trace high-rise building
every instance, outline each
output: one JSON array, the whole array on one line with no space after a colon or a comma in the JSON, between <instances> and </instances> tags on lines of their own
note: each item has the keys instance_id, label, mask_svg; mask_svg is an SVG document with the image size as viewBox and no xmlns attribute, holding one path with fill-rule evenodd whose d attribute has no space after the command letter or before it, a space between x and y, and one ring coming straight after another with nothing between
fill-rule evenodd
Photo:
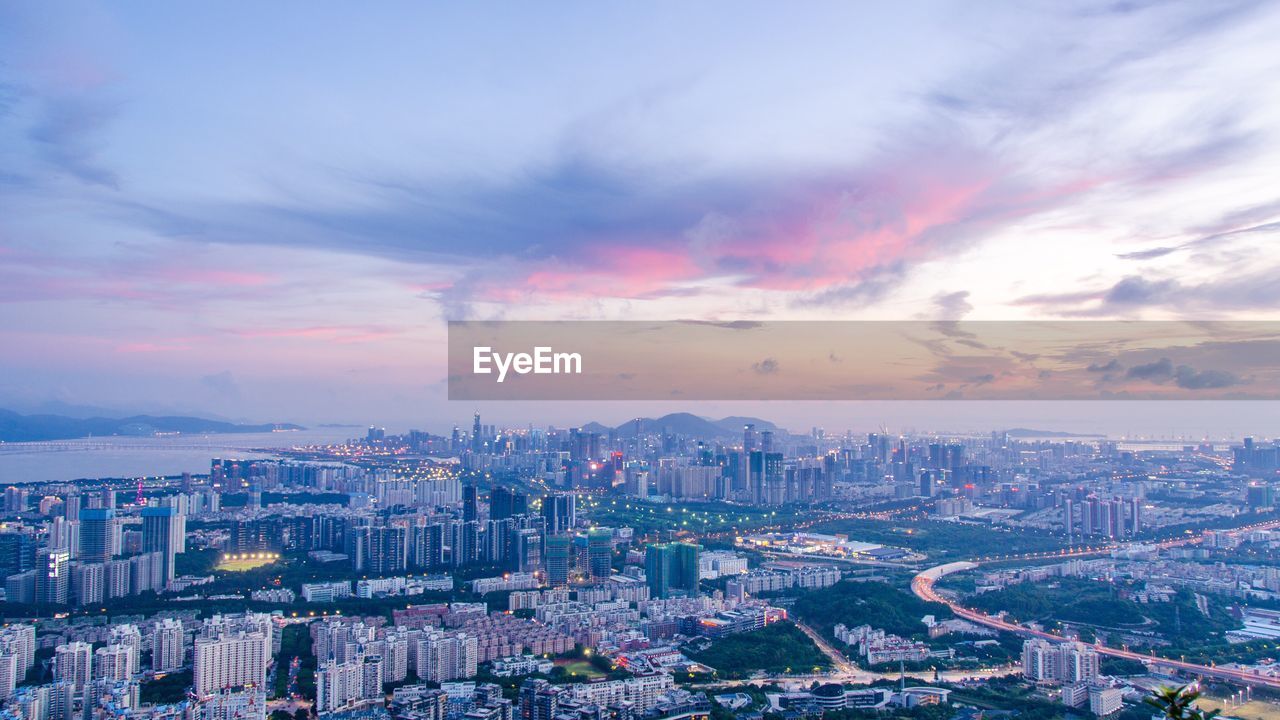
<instances>
[{"instance_id":1,"label":"high-rise building","mask_svg":"<svg viewBox=\"0 0 1280 720\"><path fill-rule=\"evenodd\" d=\"M19 530L0 532L0 577L6 577L33 569L35 565L35 553L37 546L35 539L31 534Z\"/></svg>"},{"instance_id":2,"label":"high-rise building","mask_svg":"<svg viewBox=\"0 0 1280 720\"><path fill-rule=\"evenodd\" d=\"M420 680L437 683L474 677L477 671L478 653L478 641L476 636L460 632L448 632L428 631L419 641L417 651L417 672Z\"/></svg>"},{"instance_id":3,"label":"high-rise building","mask_svg":"<svg viewBox=\"0 0 1280 720\"><path fill-rule=\"evenodd\" d=\"M490 520L501 520L528 513L528 496L504 487L497 487L492 490L490 496Z\"/></svg>"},{"instance_id":4,"label":"high-rise building","mask_svg":"<svg viewBox=\"0 0 1280 720\"><path fill-rule=\"evenodd\" d=\"M106 600L106 564L101 562L92 563L76 563L72 565L71 574L71 596L75 603L81 606L100 604Z\"/></svg>"},{"instance_id":5,"label":"high-rise building","mask_svg":"<svg viewBox=\"0 0 1280 720\"><path fill-rule=\"evenodd\" d=\"M1056 642L1043 639L1031 639L1024 642L1022 657L1023 676L1033 680L1068 683L1091 682L1099 676L1099 663L1096 649L1084 644L1075 642Z\"/></svg>"},{"instance_id":6,"label":"high-rise building","mask_svg":"<svg viewBox=\"0 0 1280 720\"><path fill-rule=\"evenodd\" d=\"M519 690L519 712L520 720L554 720L559 714L559 701L560 689L543 679L530 678L524 681Z\"/></svg>"},{"instance_id":7,"label":"high-rise building","mask_svg":"<svg viewBox=\"0 0 1280 720\"><path fill-rule=\"evenodd\" d=\"M571 531L576 523L576 497L573 493L548 494L542 501L542 515L544 519L546 532L550 535L557 535Z\"/></svg>"},{"instance_id":8,"label":"high-rise building","mask_svg":"<svg viewBox=\"0 0 1280 720\"><path fill-rule=\"evenodd\" d=\"M253 686L260 688L265 682L273 651L273 626L269 614L248 613L242 616L227 616L217 615L205 621L199 635L195 641L193 653L193 683L196 694L202 697L221 690Z\"/></svg>"},{"instance_id":9,"label":"high-rise building","mask_svg":"<svg viewBox=\"0 0 1280 720\"><path fill-rule=\"evenodd\" d=\"M79 512L79 523L81 523L81 537L79 537L79 559L83 562L107 562L115 553L115 511L107 507L87 507Z\"/></svg>"},{"instance_id":10,"label":"high-rise building","mask_svg":"<svg viewBox=\"0 0 1280 720\"><path fill-rule=\"evenodd\" d=\"M173 618L164 618L155 623L153 635L152 668L155 672L170 672L180 670L183 666L185 661L184 642L184 629L181 621Z\"/></svg>"},{"instance_id":11,"label":"high-rise building","mask_svg":"<svg viewBox=\"0 0 1280 720\"><path fill-rule=\"evenodd\" d=\"M698 592L700 546L687 543L672 543L663 545L649 545L646 552L646 580L652 596L658 598L667 598L677 594L693 596Z\"/></svg>"},{"instance_id":12,"label":"high-rise building","mask_svg":"<svg viewBox=\"0 0 1280 720\"><path fill-rule=\"evenodd\" d=\"M69 603L70 581L70 552L65 549L43 548L36 552L36 576L35 599L37 603L64 605Z\"/></svg>"},{"instance_id":13,"label":"high-rise building","mask_svg":"<svg viewBox=\"0 0 1280 720\"><path fill-rule=\"evenodd\" d=\"M129 681L137 671L137 653L136 649L121 644L112 644L97 649L94 654L93 665L93 679L112 681Z\"/></svg>"},{"instance_id":14,"label":"high-rise building","mask_svg":"<svg viewBox=\"0 0 1280 720\"><path fill-rule=\"evenodd\" d=\"M183 551L185 543L185 517L180 515L174 507L144 507L141 512L143 524L142 535L143 552L160 552L162 559L160 587L165 587L174 578L176 554Z\"/></svg>"},{"instance_id":15,"label":"high-rise building","mask_svg":"<svg viewBox=\"0 0 1280 720\"><path fill-rule=\"evenodd\" d=\"M83 691L84 687L92 678L92 671L93 649L91 644L78 641L57 646L55 650L55 659L54 672L56 681L70 683L78 694Z\"/></svg>"},{"instance_id":16,"label":"high-rise building","mask_svg":"<svg viewBox=\"0 0 1280 720\"><path fill-rule=\"evenodd\" d=\"M463 486L463 518L464 522L470 522L479 520L478 509L478 488L473 484L468 484Z\"/></svg>"},{"instance_id":17,"label":"high-rise building","mask_svg":"<svg viewBox=\"0 0 1280 720\"><path fill-rule=\"evenodd\" d=\"M509 567L513 570L519 572L536 572L543 569L542 546L542 534L535 528L524 528L513 531L512 536L512 551L509 560Z\"/></svg>"},{"instance_id":18,"label":"high-rise building","mask_svg":"<svg viewBox=\"0 0 1280 720\"><path fill-rule=\"evenodd\" d=\"M560 587L568 584L574 565L574 555L571 536L566 535L554 535L546 538L545 562L548 584L554 587Z\"/></svg>"},{"instance_id":19,"label":"high-rise building","mask_svg":"<svg viewBox=\"0 0 1280 720\"><path fill-rule=\"evenodd\" d=\"M587 571L593 581L607 580L612 573L613 534L609 528L594 528L588 531L587 538L588 554Z\"/></svg>"}]
</instances>

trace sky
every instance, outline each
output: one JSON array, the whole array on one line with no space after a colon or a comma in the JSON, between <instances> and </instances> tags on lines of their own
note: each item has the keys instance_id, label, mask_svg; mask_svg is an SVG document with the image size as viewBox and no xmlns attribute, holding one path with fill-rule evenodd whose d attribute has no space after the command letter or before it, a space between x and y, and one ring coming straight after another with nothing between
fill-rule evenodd
<instances>
[{"instance_id":1,"label":"sky","mask_svg":"<svg viewBox=\"0 0 1280 720\"><path fill-rule=\"evenodd\" d=\"M0 10L0 406L21 410L76 406L116 411L182 412L252 420L367 423L440 430L476 409L445 400L446 319L752 320L915 319L1280 319L1280 52L1280 2L1134 2L1064 3L708 3L489 5L254 3L9 3ZM843 404L774 404L753 409L798 427L890 417L901 424L1002 422L1004 416L1088 426L1098 415L1049 405L1037 412L908 406L864 412ZM583 403L484 405L495 422L576 423L685 409L710 415L743 407ZM1278 416L1272 404L1242 410L1124 410L1126 427L1201 429L1219 415L1243 427Z\"/></svg>"}]
</instances>

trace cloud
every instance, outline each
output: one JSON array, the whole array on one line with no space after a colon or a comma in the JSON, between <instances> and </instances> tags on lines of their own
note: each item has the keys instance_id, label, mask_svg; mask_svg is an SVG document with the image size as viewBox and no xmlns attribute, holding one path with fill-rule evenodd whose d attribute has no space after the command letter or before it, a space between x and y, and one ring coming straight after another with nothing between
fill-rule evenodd
<instances>
[{"instance_id":1,"label":"cloud","mask_svg":"<svg viewBox=\"0 0 1280 720\"><path fill-rule=\"evenodd\" d=\"M1272 309L1280 303L1280 285L1273 280L1280 268L1264 267L1244 274L1234 273L1195 284L1187 284L1175 279L1156 279L1133 275L1124 277L1110 286L1094 291L1024 296L1015 300L1013 304L1037 306L1047 311L1065 316L1092 317L1123 316L1146 309L1157 309L1169 311L1218 311Z\"/></svg>"},{"instance_id":2,"label":"cloud","mask_svg":"<svg viewBox=\"0 0 1280 720\"><path fill-rule=\"evenodd\" d=\"M938 314L938 319L953 321L959 320L973 310L973 306L968 300L970 293L966 291L956 291L947 293L939 293L933 297L933 305Z\"/></svg>"},{"instance_id":3,"label":"cloud","mask_svg":"<svg viewBox=\"0 0 1280 720\"><path fill-rule=\"evenodd\" d=\"M1176 382L1179 387L1192 390L1225 388L1242 384L1241 380L1233 373L1227 371L1215 370L1197 371L1186 365L1178 367L1175 373Z\"/></svg>"},{"instance_id":4,"label":"cloud","mask_svg":"<svg viewBox=\"0 0 1280 720\"><path fill-rule=\"evenodd\" d=\"M1118 372L1124 368L1118 360L1114 358L1103 364L1095 363L1089 364L1086 368L1087 371L1093 373L1111 373Z\"/></svg>"},{"instance_id":5,"label":"cloud","mask_svg":"<svg viewBox=\"0 0 1280 720\"><path fill-rule=\"evenodd\" d=\"M781 370L778 361L773 358L767 358L751 366L754 373L761 375L772 375L776 374Z\"/></svg>"},{"instance_id":6,"label":"cloud","mask_svg":"<svg viewBox=\"0 0 1280 720\"><path fill-rule=\"evenodd\" d=\"M1222 370L1198 370L1188 365L1179 365L1175 367L1170 359L1166 357L1153 362L1132 367L1126 372L1125 377L1162 384L1172 380L1180 388L1189 390L1218 389L1239 385L1243 383L1235 373Z\"/></svg>"},{"instance_id":7,"label":"cloud","mask_svg":"<svg viewBox=\"0 0 1280 720\"><path fill-rule=\"evenodd\" d=\"M1125 374L1126 378L1148 380L1158 382L1164 381L1173 376L1174 368L1171 360L1166 357L1156 361L1131 367Z\"/></svg>"},{"instance_id":8,"label":"cloud","mask_svg":"<svg viewBox=\"0 0 1280 720\"><path fill-rule=\"evenodd\" d=\"M235 397L239 395L239 387L233 375L230 371L223 371L218 373L202 376L199 381L203 387L219 395L226 397Z\"/></svg>"},{"instance_id":9,"label":"cloud","mask_svg":"<svg viewBox=\"0 0 1280 720\"><path fill-rule=\"evenodd\" d=\"M98 137L114 115L114 110L104 102L85 95L44 98L39 117L27 133L43 159L57 169L87 184L119 189L120 180L116 173L104 165L99 156L101 147Z\"/></svg>"}]
</instances>

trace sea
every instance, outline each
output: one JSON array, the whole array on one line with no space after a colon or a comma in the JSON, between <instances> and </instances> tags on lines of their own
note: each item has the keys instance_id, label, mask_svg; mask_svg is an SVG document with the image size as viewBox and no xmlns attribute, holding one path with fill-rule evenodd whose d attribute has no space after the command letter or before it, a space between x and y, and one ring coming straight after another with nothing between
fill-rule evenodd
<instances>
[{"instance_id":1,"label":"sea","mask_svg":"<svg viewBox=\"0 0 1280 720\"><path fill-rule=\"evenodd\" d=\"M179 475L185 472L204 474L209 472L211 460L215 458L266 459L280 456L277 452L296 447L339 443L364 434L364 428L343 426L311 428L293 431L259 433L181 434L142 437L114 436L34 442L0 443L0 485L28 482L52 482L99 478L138 478Z\"/></svg>"}]
</instances>

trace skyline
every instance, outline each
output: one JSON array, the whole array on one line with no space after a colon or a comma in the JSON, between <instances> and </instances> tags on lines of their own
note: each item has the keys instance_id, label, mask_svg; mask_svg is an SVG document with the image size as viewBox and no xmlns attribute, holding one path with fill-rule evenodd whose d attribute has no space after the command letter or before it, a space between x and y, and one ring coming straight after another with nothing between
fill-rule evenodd
<instances>
[{"instance_id":1,"label":"skyline","mask_svg":"<svg viewBox=\"0 0 1280 720\"><path fill-rule=\"evenodd\" d=\"M444 319L1276 319L1278 254L1266 244L1280 228L1280 201L1271 192L1280 162L1280 61L1267 43L1280 27L1280 7L1266 3L988 7L935 3L893 9L814 5L781 28L766 5L635 10L586 6L510 10L493 16L398 5L356 12L285 4L256 9L252 23L230 8L12 6L0 14L0 329L0 406L29 411L51 401L131 412L189 412L237 419L405 425L469 416L473 404L445 402ZM546 416L560 424L687 410L701 414L841 418L849 406L762 406L722 413L716 404L602 404L481 407L498 420ZM1275 406L1251 405L1252 411L1198 408L1170 417L1169 407L1132 422L1193 428L1218 414L1233 427L1268 424ZM977 413L965 422L991 426L997 419L967 405L924 414ZM1072 408L1057 405L1037 416L1082 424Z\"/></svg>"}]
</instances>

